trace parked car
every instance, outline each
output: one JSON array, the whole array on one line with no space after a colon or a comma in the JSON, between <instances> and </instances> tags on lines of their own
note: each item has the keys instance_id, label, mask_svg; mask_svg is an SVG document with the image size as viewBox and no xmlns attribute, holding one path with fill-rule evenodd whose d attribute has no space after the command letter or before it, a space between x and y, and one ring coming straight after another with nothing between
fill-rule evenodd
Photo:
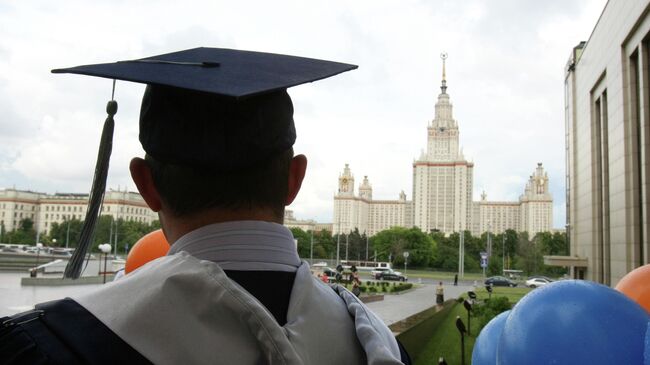
<instances>
[{"instance_id":1,"label":"parked car","mask_svg":"<svg viewBox=\"0 0 650 365\"><path fill-rule=\"evenodd\" d=\"M526 282L526 286L531 288L535 288L543 286L551 282L552 282L552 280L544 277L535 277L528 279Z\"/></svg>"},{"instance_id":2,"label":"parked car","mask_svg":"<svg viewBox=\"0 0 650 365\"><path fill-rule=\"evenodd\" d=\"M492 276L494 277L487 278L484 283L487 286L491 285L492 286L499 286L516 287L517 283L505 277L501 276Z\"/></svg>"},{"instance_id":3,"label":"parked car","mask_svg":"<svg viewBox=\"0 0 650 365\"><path fill-rule=\"evenodd\" d=\"M380 280L390 280L401 281L403 282L408 280L407 276L404 275L400 272L395 271L391 269L387 269L375 275L375 279Z\"/></svg>"},{"instance_id":4,"label":"parked car","mask_svg":"<svg viewBox=\"0 0 650 365\"><path fill-rule=\"evenodd\" d=\"M342 276L333 269L329 267L317 265L313 265L311 270L313 275L320 278L324 275L326 275L328 279L328 281L332 281L336 280L337 276L342 277Z\"/></svg>"},{"instance_id":5,"label":"parked car","mask_svg":"<svg viewBox=\"0 0 650 365\"><path fill-rule=\"evenodd\" d=\"M379 274L380 274L386 271L391 270L390 268L375 268L369 272L372 278L377 278Z\"/></svg>"},{"instance_id":6,"label":"parked car","mask_svg":"<svg viewBox=\"0 0 650 365\"><path fill-rule=\"evenodd\" d=\"M528 276L527 280L534 279L544 279L550 282L553 282L554 280L546 276L538 275Z\"/></svg>"}]
</instances>

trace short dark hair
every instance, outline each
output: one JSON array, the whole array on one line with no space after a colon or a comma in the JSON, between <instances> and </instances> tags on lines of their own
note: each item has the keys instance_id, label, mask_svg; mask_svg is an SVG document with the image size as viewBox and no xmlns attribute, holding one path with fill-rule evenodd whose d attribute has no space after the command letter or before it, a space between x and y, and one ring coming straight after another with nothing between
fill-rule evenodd
<instances>
[{"instance_id":1,"label":"short dark hair","mask_svg":"<svg viewBox=\"0 0 650 365\"><path fill-rule=\"evenodd\" d=\"M279 218L283 218L288 189L288 180L290 163L293 157L293 149L289 148L256 165L227 172L213 170L205 168L163 163L148 155L144 156L151 170L153 182L163 201L177 217L192 215L210 209L217 208L234 210L245 209L270 209Z\"/></svg>"}]
</instances>

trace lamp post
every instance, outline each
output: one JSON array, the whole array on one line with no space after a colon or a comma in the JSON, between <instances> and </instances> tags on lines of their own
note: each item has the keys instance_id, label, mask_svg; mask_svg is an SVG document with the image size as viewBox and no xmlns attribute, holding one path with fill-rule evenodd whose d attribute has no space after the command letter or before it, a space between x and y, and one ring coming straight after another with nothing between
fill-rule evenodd
<instances>
[{"instance_id":1,"label":"lamp post","mask_svg":"<svg viewBox=\"0 0 650 365\"><path fill-rule=\"evenodd\" d=\"M403 252L403 256L405 260L404 261L404 273L406 276L407 272L407 264L408 258L410 254L408 251L404 251L406 252Z\"/></svg>"},{"instance_id":2,"label":"lamp post","mask_svg":"<svg viewBox=\"0 0 650 365\"><path fill-rule=\"evenodd\" d=\"M346 257L346 262L348 261L349 245L349 235L350 234L346 235L346 252L345 259Z\"/></svg>"},{"instance_id":3,"label":"lamp post","mask_svg":"<svg viewBox=\"0 0 650 365\"><path fill-rule=\"evenodd\" d=\"M460 317L461 316L457 316L455 324L461 336L461 365L464 365L465 363L464 341L464 335L467 331Z\"/></svg>"},{"instance_id":4,"label":"lamp post","mask_svg":"<svg viewBox=\"0 0 650 365\"><path fill-rule=\"evenodd\" d=\"M364 234L366 234L366 253L365 251L366 255L365 260L368 261L368 257L369 241L369 237L364 231Z\"/></svg>"},{"instance_id":5,"label":"lamp post","mask_svg":"<svg viewBox=\"0 0 650 365\"><path fill-rule=\"evenodd\" d=\"M38 267L40 263L40 251L43 246L42 243L38 242L40 243L36 243L37 252L36 269L34 277L35 276L36 277L37 276L38 268Z\"/></svg>"},{"instance_id":6,"label":"lamp post","mask_svg":"<svg viewBox=\"0 0 650 365\"><path fill-rule=\"evenodd\" d=\"M470 313L472 309L472 305L466 300L464 300L463 304L465 308L467 311L467 317L468 321L467 332L469 336L471 333L471 320Z\"/></svg>"},{"instance_id":7,"label":"lamp post","mask_svg":"<svg viewBox=\"0 0 650 365\"><path fill-rule=\"evenodd\" d=\"M309 232L311 232L311 236L310 253L310 264L313 264L313 242L314 244L313 237L313 229Z\"/></svg>"},{"instance_id":8,"label":"lamp post","mask_svg":"<svg viewBox=\"0 0 650 365\"><path fill-rule=\"evenodd\" d=\"M486 248L488 257L488 261L491 256L492 252L492 248L491 237L490 233L492 227L491 226L491 222L488 221L488 226L487 237Z\"/></svg>"},{"instance_id":9,"label":"lamp post","mask_svg":"<svg viewBox=\"0 0 650 365\"><path fill-rule=\"evenodd\" d=\"M505 274L505 236L506 232L504 230L502 238L502 273Z\"/></svg>"},{"instance_id":10,"label":"lamp post","mask_svg":"<svg viewBox=\"0 0 650 365\"><path fill-rule=\"evenodd\" d=\"M103 277L103 281L104 285L106 283L107 263L107 257L109 253L110 253L112 248L110 244L106 243L99 246L99 248L102 252L104 256L104 264Z\"/></svg>"},{"instance_id":11,"label":"lamp post","mask_svg":"<svg viewBox=\"0 0 650 365\"><path fill-rule=\"evenodd\" d=\"M69 248L69 243L70 227L70 220L68 220L67 223L66 240L66 248Z\"/></svg>"},{"instance_id":12,"label":"lamp post","mask_svg":"<svg viewBox=\"0 0 650 365\"><path fill-rule=\"evenodd\" d=\"M458 277L463 278L464 276L464 253L465 249L464 244L464 230L461 230L459 238L459 252L458 257L459 255L458 272Z\"/></svg>"}]
</instances>

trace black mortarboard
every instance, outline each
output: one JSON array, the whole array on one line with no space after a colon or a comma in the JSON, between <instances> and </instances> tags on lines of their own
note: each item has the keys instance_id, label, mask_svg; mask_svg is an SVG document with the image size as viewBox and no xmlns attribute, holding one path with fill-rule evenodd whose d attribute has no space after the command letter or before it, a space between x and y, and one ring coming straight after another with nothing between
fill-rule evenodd
<instances>
[{"instance_id":1,"label":"black mortarboard","mask_svg":"<svg viewBox=\"0 0 650 365\"><path fill-rule=\"evenodd\" d=\"M72 73L147 84L140 115L140 140L145 151L160 162L202 167L218 171L226 171L255 165L276 153L287 150L295 142L296 134L293 119L293 106L286 88L322 79L357 68L349 64L285 55L217 48L196 48L140 59L56 69L52 73ZM108 117L105 124L87 213L78 248L66 269L65 277L79 277L81 263L90 241L105 189L113 130L113 116L117 110L117 104L112 100L107 107Z\"/></svg>"}]
</instances>

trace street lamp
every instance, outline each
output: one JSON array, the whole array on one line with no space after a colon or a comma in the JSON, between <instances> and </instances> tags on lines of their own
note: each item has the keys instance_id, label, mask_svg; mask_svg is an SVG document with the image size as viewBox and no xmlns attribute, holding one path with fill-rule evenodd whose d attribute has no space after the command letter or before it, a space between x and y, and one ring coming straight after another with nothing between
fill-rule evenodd
<instances>
[{"instance_id":1,"label":"street lamp","mask_svg":"<svg viewBox=\"0 0 650 365\"><path fill-rule=\"evenodd\" d=\"M470 313L472 309L472 305L466 300L464 300L463 303L464 306L467 311L467 316L468 322L467 331L468 335L471 334L471 324Z\"/></svg>"},{"instance_id":2,"label":"street lamp","mask_svg":"<svg viewBox=\"0 0 650 365\"><path fill-rule=\"evenodd\" d=\"M310 254L310 264L313 264L313 242L314 244L313 237L313 227L311 231L311 237Z\"/></svg>"},{"instance_id":3,"label":"street lamp","mask_svg":"<svg viewBox=\"0 0 650 365\"><path fill-rule=\"evenodd\" d=\"M369 238L368 234L364 232L364 233L366 236L366 250L365 255L366 253L365 257L366 256L365 260L368 261L368 256L369 242Z\"/></svg>"},{"instance_id":4,"label":"street lamp","mask_svg":"<svg viewBox=\"0 0 650 365\"><path fill-rule=\"evenodd\" d=\"M410 254L408 251L404 251L406 252L403 252L403 256L405 260L404 263L404 273L406 276L407 266L407 261Z\"/></svg>"},{"instance_id":5,"label":"street lamp","mask_svg":"<svg viewBox=\"0 0 650 365\"><path fill-rule=\"evenodd\" d=\"M461 319L460 316L457 316L455 324L461 336L461 364L464 365L465 363L464 339L464 335L467 331L464 324Z\"/></svg>"},{"instance_id":6,"label":"street lamp","mask_svg":"<svg viewBox=\"0 0 650 365\"><path fill-rule=\"evenodd\" d=\"M40 263L40 251L43 246L43 244L41 243L36 243L37 253L36 268L34 277L38 276L37 275L38 269L38 267Z\"/></svg>"},{"instance_id":7,"label":"street lamp","mask_svg":"<svg viewBox=\"0 0 650 365\"><path fill-rule=\"evenodd\" d=\"M66 241L66 248L70 247L69 246L69 242L70 228L70 220L68 220L67 223Z\"/></svg>"},{"instance_id":8,"label":"street lamp","mask_svg":"<svg viewBox=\"0 0 650 365\"><path fill-rule=\"evenodd\" d=\"M104 261L103 280L104 285L106 282L107 262L107 257L109 253L110 253L112 248L110 244L106 242L106 244L99 245L99 249L101 250L104 255Z\"/></svg>"}]
</instances>

